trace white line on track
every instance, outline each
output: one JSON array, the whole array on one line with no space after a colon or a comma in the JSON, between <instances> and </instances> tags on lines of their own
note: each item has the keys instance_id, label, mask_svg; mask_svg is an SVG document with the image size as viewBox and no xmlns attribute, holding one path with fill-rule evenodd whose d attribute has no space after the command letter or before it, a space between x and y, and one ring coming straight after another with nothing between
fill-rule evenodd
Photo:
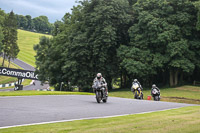
<instances>
[{"instance_id":1,"label":"white line on track","mask_svg":"<svg viewBox=\"0 0 200 133\"><path fill-rule=\"evenodd\" d=\"M49 124L63 122L68 122L80 120L87 120L94 119L107 118L116 117L123 116L132 115L139 114L143 114L155 112L160 111L165 111L174 109L183 108L181 107L177 107L173 108L167 109L152 111L138 113L130 114L115 115L111 116L97 117L90 117L86 118L74 119L64 120L56 121L44 122L36 123L26 124L18 125L8 126L0 127L0 129L10 128L14 127L29 126L36 125L45 124Z\"/></svg>"}]
</instances>

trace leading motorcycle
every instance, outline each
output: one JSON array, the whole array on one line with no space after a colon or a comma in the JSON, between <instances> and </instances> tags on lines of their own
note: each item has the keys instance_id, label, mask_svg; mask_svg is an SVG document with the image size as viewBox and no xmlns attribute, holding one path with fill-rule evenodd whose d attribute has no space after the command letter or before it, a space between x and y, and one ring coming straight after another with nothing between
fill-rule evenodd
<instances>
[{"instance_id":1,"label":"leading motorcycle","mask_svg":"<svg viewBox=\"0 0 200 133\"><path fill-rule=\"evenodd\" d=\"M141 88L138 83L133 83L131 89L132 87L133 94L135 99L143 99L143 94Z\"/></svg>"},{"instance_id":2,"label":"leading motorcycle","mask_svg":"<svg viewBox=\"0 0 200 133\"><path fill-rule=\"evenodd\" d=\"M107 101L108 96L106 96L106 94L105 89L106 89L104 85L102 85L104 84L99 81L97 81L94 83L94 87L95 91L94 89L96 95L96 99L99 104L102 100L105 104Z\"/></svg>"}]
</instances>

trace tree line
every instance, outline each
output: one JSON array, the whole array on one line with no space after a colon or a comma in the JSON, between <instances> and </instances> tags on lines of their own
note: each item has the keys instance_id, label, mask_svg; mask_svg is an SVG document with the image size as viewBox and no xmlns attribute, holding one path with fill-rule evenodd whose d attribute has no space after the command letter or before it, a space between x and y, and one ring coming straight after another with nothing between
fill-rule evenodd
<instances>
[{"instance_id":1,"label":"tree line","mask_svg":"<svg viewBox=\"0 0 200 133\"><path fill-rule=\"evenodd\" d=\"M16 58L20 50L19 49L17 42L17 22L16 17L13 11L12 11L8 14L7 14L2 10L0 8L0 55L4 56L3 57L2 66L4 66L5 59L7 58L9 62L8 66L8 68L10 64L10 60Z\"/></svg>"},{"instance_id":2,"label":"tree line","mask_svg":"<svg viewBox=\"0 0 200 133\"><path fill-rule=\"evenodd\" d=\"M145 86L150 88L153 83L162 86L167 85L174 86L182 84L190 84L195 80L200 80L200 28L200 0L105 0L83 0L76 6L72 8L72 13L66 13L62 20L54 23L53 38L48 38L44 37L40 38L40 43L34 46L36 53L36 60L37 72L41 81L48 81L58 89L63 82L67 89L68 84L77 86L84 91L90 91L91 85L94 78L98 72L102 73L108 83L108 88L111 89L114 82L119 82L122 88L131 86L132 79L136 78Z\"/></svg>"},{"instance_id":3,"label":"tree line","mask_svg":"<svg viewBox=\"0 0 200 133\"><path fill-rule=\"evenodd\" d=\"M17 25L19 29L20 29L36 32L48 34L51 34L52 30L54 25L49 22L48 17L44 16L41 16L33 18L29 15L24 16L22 15L17 15L16 13Z\"/></svg>"}]
</instances>

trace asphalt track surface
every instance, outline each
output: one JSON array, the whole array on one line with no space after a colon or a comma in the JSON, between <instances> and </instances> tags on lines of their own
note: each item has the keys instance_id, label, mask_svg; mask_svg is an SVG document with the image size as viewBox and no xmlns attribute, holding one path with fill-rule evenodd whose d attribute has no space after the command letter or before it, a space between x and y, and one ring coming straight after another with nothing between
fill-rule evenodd
<instances>
[{"instance_id":1,"label":"asphalt track surface","mask_svg":"<svg viewBox=\"0 0 200 133\"><path fill-rule=\"evenodd\" d=\"M43 85L41 85L41 82L36 80L35 81L35 85L30 85L23 87L23 90L32 90L43 89L47 89L48 87L48 85L47 84ZM35 68L32 66L18 59L13 59L15 60L11 60L11 61L25 70L28 70L35 71ZM14 91L14 88L10 88L12 89L0 89L0 91Z\"/></svg>"},{"instance_id":2,"label":"asphalt track surface","mask_svg":"<svg viewBox=\"0 0 200 133\"><path fill-rule=\"evenodd\" d=\"M0 128L6 128L18 126L29 125L41 124L48 123L60 122L84 119L104 118L109 117L125 115L151 112L165 110L183 107L188 106L194 106L191 104L187 104L156 101L141 100L129 99L123 98L109 97L107 103L97 103L94 95L56 95L52 96L29 96L7 97L0 97Z\"/></svg>"}]
</instances>

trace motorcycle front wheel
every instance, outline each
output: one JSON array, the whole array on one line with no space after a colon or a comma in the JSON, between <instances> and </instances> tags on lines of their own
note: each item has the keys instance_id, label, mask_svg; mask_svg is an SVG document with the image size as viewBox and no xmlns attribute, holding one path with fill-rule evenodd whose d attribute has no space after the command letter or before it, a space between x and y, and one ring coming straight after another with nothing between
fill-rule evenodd
<instances>
[{"instance_id":1,"label":"motorcycle front wheel","mask_svg":"<svg viewBox=\"0 0 200 133\"><path fill-rule=\"evenodd\" d=\"M101 92L100 91L96 91L96 99L99 104L101 100Z\"/></svg>"},{"instance_id":2,"label":"motorcycle front wheel","mask_svg":"<svg viewBox=\"0 0 200 133\"><path fill-rule=\"evenodd\" d=\"M137 99L138 99L138 92L136 90L134 98Z\"/></svg>"}]
</instances>

